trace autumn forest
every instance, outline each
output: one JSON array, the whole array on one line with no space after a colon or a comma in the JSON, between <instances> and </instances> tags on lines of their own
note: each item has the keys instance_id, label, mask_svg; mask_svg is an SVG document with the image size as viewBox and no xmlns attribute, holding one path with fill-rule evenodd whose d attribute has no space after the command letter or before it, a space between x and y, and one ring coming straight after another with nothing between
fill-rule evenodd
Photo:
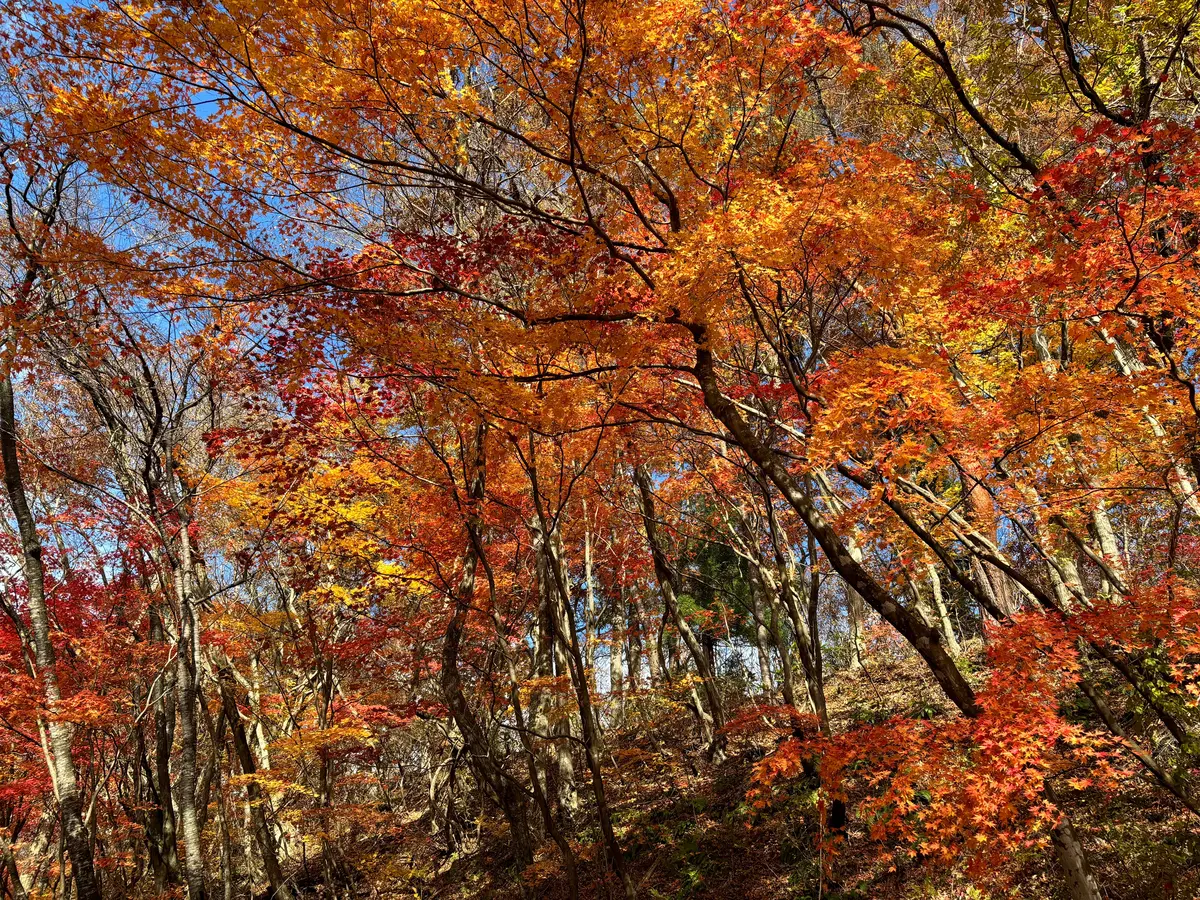
<instances>
[{"instance_id":1,"label":"autumn forest","mask_svg":"<svg viewBox=\"0 0 1200 900\"><path fill-rule=\"evenodd\" d=\"M1185 900L1200 890L1200 1L1179 0L2 0L0 25L0 900L353 900L1039 898L1054 900Z\"/></svg>"}]
</instances>

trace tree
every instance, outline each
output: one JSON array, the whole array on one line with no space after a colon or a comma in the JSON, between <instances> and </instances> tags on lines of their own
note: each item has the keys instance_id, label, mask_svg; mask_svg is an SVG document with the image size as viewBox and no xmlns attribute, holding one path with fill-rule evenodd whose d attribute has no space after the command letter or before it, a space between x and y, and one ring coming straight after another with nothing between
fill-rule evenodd
<instances>
[{"instance_id":1,"label":"tree","mask_svg":"<svg viewBox=\"0 0 1200 900\"><path fill-rule=\"evenodd\" d=\"M1195 11L1151 2L1117 7L895 6L875 1L530 5L520 2L120 5L10 7L16 123L34 108L39 146L21 164L51 186L45 203L27 175L9 179L13 353L55 373L72 448L102 434L101 455L19 462L14 404L4 416L6 485L23 544L31 614L39 609L38 528L17 465L53 472L119 524L79 525L102 542L136 535L147 641L177 648L162 683L137 689L154 710L155 738L145 821L161 886L181 876L193 898L207 890L205 847L220 847L223 884L234 890L234 829L222 811L244 786L251 862L277 893L313 838L330 890L347 881L356 834L334 820L394 787L375 756L395 749L381 722L421 710L404 751L422 759L426 811L452 854L464 807L500 810L513 860L533 879L547 833L575 894L587 860L571 844L593 815L608 869L629 897L637 890L612 799L620 790L618 706L599 697L600 600L607 601L609 685L640 687L644 652L653 694L690 706L706 765L722 762L746 699L715 663L717 643L757 654L765 707L781 693L791 730L760 768L765 791L818 771L822 802L855 800L913 860L963 861L980 881L1007 871L1017 849L1051 840L1075 898L1100 892L1071 817L1073 766L1116 785L1106 754L1120 752L1183 809L1195 811L1194 590L1197 458ZM843 732L826 700L830 642L844 636L853 668L873 668L867 634L895 637L939 688L930 716ZM90 849L69 795L71 736L60 728L53 756L74 873L83 893ZM78 170L111 228L57 220L65 172ZM44 609L31 619L37 671L54 706L52 629ZM1118 712L1133 703L1169 738L1169 765ZM706 627L689 598L713 607L740 606L749 630ZM996 841L981 851L956 822L982 818ZM986 678L975 675L973 635L987 639ZM357 765L377 772L370 790L357 786ZM377 697L364 672L380 672L389 689ZM207 821L213 784L221 822ZM277 682L264 701L261 669Z\"/></svg>"}]
</instances>

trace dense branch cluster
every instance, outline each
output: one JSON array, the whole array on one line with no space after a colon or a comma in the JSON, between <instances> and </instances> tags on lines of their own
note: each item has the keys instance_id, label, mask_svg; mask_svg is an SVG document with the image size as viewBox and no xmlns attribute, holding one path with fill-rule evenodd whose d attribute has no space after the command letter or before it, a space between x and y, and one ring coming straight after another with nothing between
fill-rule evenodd
<instances>
[{"instance_id":1,"label":"dense branch cluster","mask_svg":"<svg viewBox=\"0 0 1200 900\"><path fill-rule=\"evenodd\" d=\"M3 163L0 616L0 898L508 896L700 896L709 867L687 868L696 838L666 841L675 876L650 859L658 797L699 784L738 784L729 815L750 835L804 834L802 868L761 894L905 896L919 877L949 897L1018 890L1023 881L1077 900L1199 889L1191 833L1200 810L1200 317L1200 4L1183 2L930 4L572 0L303 0L139 3L5 2L0 159ZM1169 823L1118 858L1092 859L1106 804L1132 817L1140 802ZM886 674L900 680L902 701L847 701Z\"/></svg>"}]
</instances>

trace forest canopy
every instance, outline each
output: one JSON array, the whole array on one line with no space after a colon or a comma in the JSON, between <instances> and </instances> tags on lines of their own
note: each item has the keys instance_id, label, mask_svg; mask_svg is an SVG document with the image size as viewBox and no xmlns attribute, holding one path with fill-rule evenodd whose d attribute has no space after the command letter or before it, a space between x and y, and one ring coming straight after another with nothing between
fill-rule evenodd
<instances>
[{"instance_id":1,"label":"forest canopy","mask_svg":"<svg viewBox=\"0 0 1200 900\"><path fill-rule=\"evenodd\" d=\"M1181 898L1200 894L1200 4L1191 0L886 3L879 0L3 0L0 51L0 345L0 898L426 898Z\"/></svg>"}]
</instances>

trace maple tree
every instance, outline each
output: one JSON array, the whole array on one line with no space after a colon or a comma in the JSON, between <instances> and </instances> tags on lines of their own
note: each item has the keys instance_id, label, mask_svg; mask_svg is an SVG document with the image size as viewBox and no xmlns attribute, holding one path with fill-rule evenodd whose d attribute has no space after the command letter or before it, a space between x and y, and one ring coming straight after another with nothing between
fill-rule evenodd
<instances>
[{"instance_id":1,"label":"maple tree","mask_svg":"<svg viewBox=\"0 0 1200 900\"><path fill-rule=\"evenodd\" d=\"M1200 442L1196 255L1200 206L1200 6L1167 2L898 5L869 0L527 4L506 0L142 3L6 2L0 153L5 202L0 444L5 488L0 643L0 893L13 896L384 896L388 892L550 891L579 896L719 893L695 835L654 843L666 797L718 803L721 778L738 785L741 850L808 830L806 889L900 896L918 872L950 891L1014 892L1031 873L1074 900L1172 890L1112 859L1099 810L1161 807L1181 834L1200 813L1197 701ZM1170 857L1174 831L1121 850ZM881 672L900 681L899 698L880 695Z\"/></svg>"}]
</instances>

